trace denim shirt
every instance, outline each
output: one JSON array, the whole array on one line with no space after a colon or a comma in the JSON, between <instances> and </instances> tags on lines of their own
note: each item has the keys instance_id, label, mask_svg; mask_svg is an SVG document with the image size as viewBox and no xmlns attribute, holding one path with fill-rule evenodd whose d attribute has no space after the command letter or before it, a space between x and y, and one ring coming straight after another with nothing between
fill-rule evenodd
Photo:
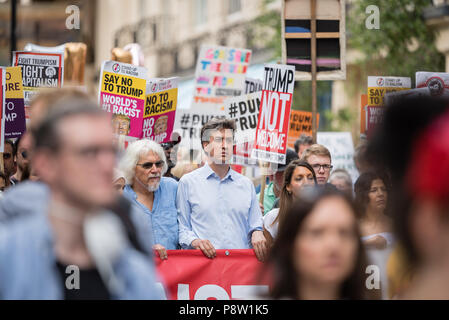
<instances>
[{"instance_id":1,"label":"denim shirt","mask_svg":"<svg viewBox=\"0 0 449 320\"><path fill-rule=\"evenodd\" d=\"M10 222L0 224L0 299L64 299L64 280L57 269L55 255L53 250L54 242L52 231L46 213L41 211L34 214L18 217ZM158 299L163 298L163 293L155 281L159 281L151 256L140 253L131 246L127 246L113 264L113 272L123 285L123 290L119 292L110 292L112 299Z\"/></svg>"},{"instance_id":2,"label":"denim shirt","mask_svg":"<svg viewBox=\"0 0 449 320\"><path fill-rule=\"evenodd\" d=\"M178 228L177 212L176 203L177 183L173 178L162 177L158 188L154 193L153 207L151 211L144 205L137 201L137 195L131 187L130 185L126 185L123 194L126 197L145 212L148 216L151 223L153 244L162 244L167 250L174 250L179 249L178 240L179 235Z\"/></svg>"}]
</instances>

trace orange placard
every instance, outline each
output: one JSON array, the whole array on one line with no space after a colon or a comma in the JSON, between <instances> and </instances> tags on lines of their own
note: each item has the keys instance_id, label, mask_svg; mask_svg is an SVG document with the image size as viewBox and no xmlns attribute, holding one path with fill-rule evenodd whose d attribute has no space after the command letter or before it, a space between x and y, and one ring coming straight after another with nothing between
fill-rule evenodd
<instances>
[{"instance_id":1,"label":"orange placard","mask_svg":"<svg viewBox=\"0 0 449 320\"><path fill-rule=\"evenodd\" d=\"M362 94L361 97L361 111L360 132L361 134L365 134L366 132L366 116L365 107L368 103L368 95L366 94Z\"/></svg>"},{"instance_id":2,"label":"orange placard","mask_svg":"<svg viewBox=\"0 0 449 320\"><path fill-rule=\"evenodd\" d=\"M303 111L295 110L291 110L289 127L288 138L287 143L289 148L294 148L294 143L299 137L302 133L312 136L312 112ZM317 113L317 129L319 126L319 113Z\"/></svg>"}]
</instances>

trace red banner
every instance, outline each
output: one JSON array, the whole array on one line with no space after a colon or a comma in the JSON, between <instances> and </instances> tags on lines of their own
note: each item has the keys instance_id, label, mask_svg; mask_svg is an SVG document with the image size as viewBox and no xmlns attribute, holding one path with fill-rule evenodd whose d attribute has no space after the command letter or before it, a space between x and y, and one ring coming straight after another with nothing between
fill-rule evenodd
<instances>
[{"instance_id":1,"label":"red banner","mask_svg":"<svg viewBox=\"0 0 449 320\"><path fill-rule=\"evenodd\" d=\"M167 299L184 300L208 300L251 299L256 297L256 292L263 293L268 292L268 283L267 279L259 279L260 272L263 264L257 260L253 249L243 249L241 250L216 250L216 257L212 259L206 258L200 250L168 250L168 260L162 260L156 255L155 261L159 274L164 282Z\"/></svg>"}]
</instances>

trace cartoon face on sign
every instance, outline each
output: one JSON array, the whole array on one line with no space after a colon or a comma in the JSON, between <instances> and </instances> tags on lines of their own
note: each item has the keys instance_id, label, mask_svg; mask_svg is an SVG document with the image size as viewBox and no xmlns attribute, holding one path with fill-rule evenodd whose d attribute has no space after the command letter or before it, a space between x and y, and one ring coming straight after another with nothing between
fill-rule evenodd
<instances>
[{"instance_id":1,"label":"cartoon face on sign","mask_svg":"<svg viewBox=\"0 0 449 320\"><path fill-rule=\"evenodd\" d=\"M112 122L113 130L114 133L120 135L128 135L130 130L130 118L126 116L122 115L114 114L112 118Z\"/></svg>"},{"instance_id":2,"label":"cartoon face on sign","mask_svg":"<svg viewBox=\"0 0 449 320\"><path fill-rule=\"evenodd\" d=\"M169 116L165 115L160 117L156 120L154 127L154 134L157 135L158 135L165 132L167 129L168 117Z\"/></svg>"}]
</instances>

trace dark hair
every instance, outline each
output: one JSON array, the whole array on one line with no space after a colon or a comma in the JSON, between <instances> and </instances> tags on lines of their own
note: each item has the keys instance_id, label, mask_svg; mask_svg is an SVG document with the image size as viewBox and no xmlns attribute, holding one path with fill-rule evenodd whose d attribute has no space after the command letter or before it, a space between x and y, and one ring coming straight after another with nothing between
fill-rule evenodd
<instances>
[{"instance_id":1,"label":"dark hair","mask_svg":"<svg viewBox=\"0 0 449 320\"><path fill-rule=\"evenodd\" d=\"M370 161L388 170L393 184L389 196L392 212L394 231L403 248L408 260L413 266L418 263L419 259L410 230L410 211L413 198L407 190L405 177L411 161L414 143L431 123L449 110L448 99L429 97L403 98L387 106L382 122L369 142L366 154Z\"/></svg>"},{"instance_id":2,"label":"dark hair","mask_svg":"<svg viewBox=\"0 0 449 320\"><path fill-rule=\"evenodd\" d=\"M59 99L51 105L49 105L49 112L33 131L33 135L35 139L35 149L38 150L44 148L57 152L61 145L61 140L59 132L59 125L61 121L67 118L80 115L101 116L106 114L94 101L88 98L82 96L80 97L73 97L65 99Z\"/></svg>"},{"instance_id":3,"label":"dark hair","mask_svg":"<svg viewBox=\"0 0 449 320\"><path fill-rule=\"evenodd\" d=\"M310 145L314 144L313 137L305 134L301 134L299 138L295 141L294 146L295 152L298 154L300 145Z\"/></svg>"},{"instance_id":4,"label":"dark hair","mask_svg":"<svg viewBox=\"0 0 449 320\"><path fill-rule=\"evenodd\" d=\"M283 184L280 195L279 200L279 212L277 216L273 222L273 224L279 221L280 226L283 222L284 218L293 202L293 195L287 191L287 187L291 182L292 177L294 172L296 168L301 166L307 168L312 174L316 186L317 183L316 176L314 171L310 164L304 161L297 159L299 160L293 160L287 167L284 172L283 179Z\"/></svg>"},{"instance_id":5,"label":"dark hair","mask_svg":"<svg viewBox=\"0 0 449 320\"><path fill-rule=\"evenodd\" d=\"M355 199L354 199L358 215L362 217L366 214L366 210L369 202L369 195L372 183L374 180L379 179L383 182L386 188L388 194L390 190L389 180L386 174L372 171L366 172L361 174L355 183L354 187Z\"/></svg>"},{"instance_id":6,"label":"dark hair","mask_svg":"<svg viewBox=\"0 0 449 320\"><path fill-rule=\"evenodd\" d=\"M270 296L275 299L284 298L290 298L297 299L299 295L297 291L298 277L292 258L295 239L306 219L311 213L319 202L331 197L337 197L344 200L352 210L354 214L354 225L358 247L355 266L351 274L343 281L340 291L340 299L361 299L376 298L379 294L365 287L366 268L368 265L363 245L361 240L357 222L355 210L350 199L343 193L337 190L313 187L315 188L307 188L305 192L301 195L301 199L297 201L291 207L287 213L283 227L279 231L269 255L268 262L263 272L272 271L272 285Z\"/></svg>"},{"instance_id":7,"label":"dark hair","mask_svg":"<svg viewBox=\"0 0 449 320\"><path fill-rule=\"evenodd\" d=\"M5 145L8 144L11 146L12 150L12 156L14 157L16 155L17 151L15 145L15 144L12 140L8 139L5 140Z\"/></svg>"},{"instance_id":8,"label":"dark hair","mask_svg":"<svg viewBox=\"0 0 449 320\"><path fill-rule=\"evenodd\" d=\"M201 144L204 149L203 142L208 142L210 137L210 134L212 131L224 129L230 129L233 131L233 135L236 129L235 122L235 120L228 119L222 118L213 118L207 122L201 129Z\"/></svg>"}]
</instances>

